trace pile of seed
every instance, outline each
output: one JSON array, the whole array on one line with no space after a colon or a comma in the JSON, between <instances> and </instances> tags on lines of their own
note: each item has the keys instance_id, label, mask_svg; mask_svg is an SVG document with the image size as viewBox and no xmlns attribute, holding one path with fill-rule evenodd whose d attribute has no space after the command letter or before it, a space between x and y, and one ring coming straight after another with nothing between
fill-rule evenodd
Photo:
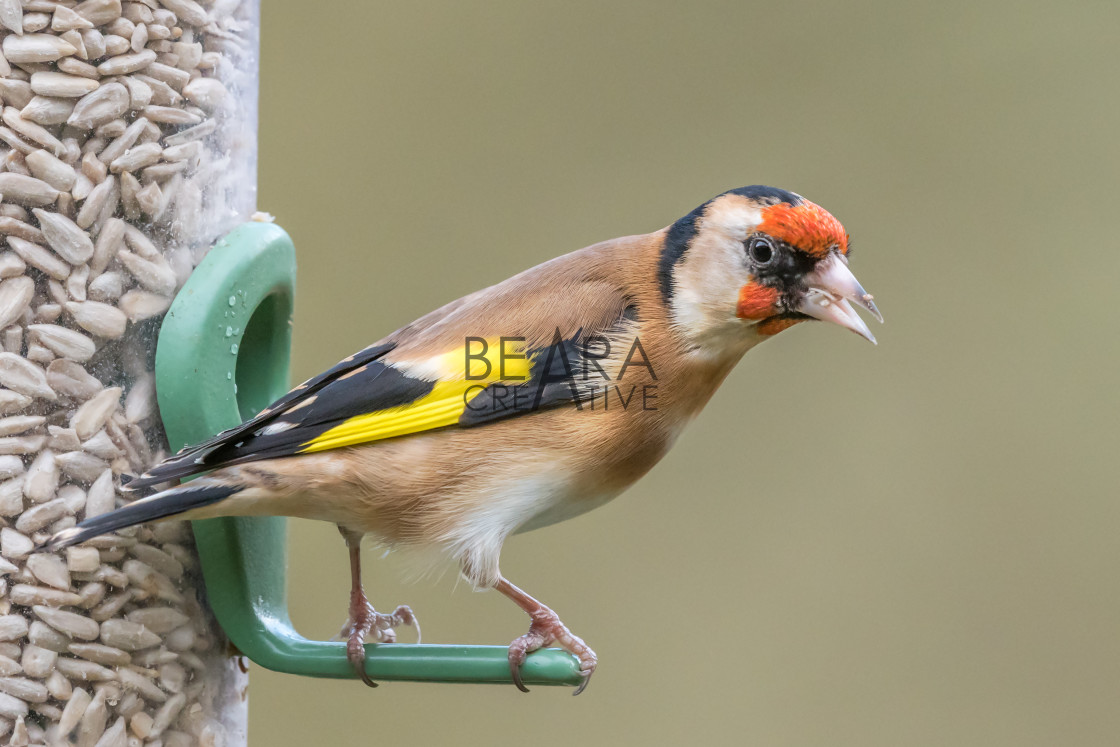
<instances>
[{"instance_id":1,"label":"pile of seed","mask_svg":"<svg viewBox=\"0 0 1120 747\"><path fill-rule=\"evenodd\" d=\"M35 554L34 547L53 533L122 504L120 475L139 473L166 453L154 397L153 352L160 316L215 237L249 215L254 201L255 0L0 0L0 513L0 743L96 746L214 744L244 741L244 676L227 654L226 642L196 595L201 584L189 528L180 522L131 529L55 554Z\"/></svg>"}]
</instances>

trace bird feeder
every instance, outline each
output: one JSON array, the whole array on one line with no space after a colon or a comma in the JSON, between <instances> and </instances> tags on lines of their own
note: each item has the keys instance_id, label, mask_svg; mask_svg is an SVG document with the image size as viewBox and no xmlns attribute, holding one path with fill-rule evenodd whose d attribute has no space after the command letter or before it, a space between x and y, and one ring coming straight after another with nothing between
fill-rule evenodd
<instances>
[{"instance_id":1,"label":"bird feeder","mask_svg":"<svg viewBox=\"0 0 1120 747\"><path fill-rule=\"evenodd\" d=\"M242 422L287 390L295 252L284 231L256 215L258 0L85 0L79 3L0 2L0 242L0 649L0 743L119 744L131 739L177 745L245 742L247 675L230 655L225 635L248 659L274 670L323 677L354 677L342 642L306 640L290 625L285 596L285 520L277 518L215 519L193 523L193 535L180 521L135 527L53 555L33 550L49 536L128 501L118 490L122 475L141 473L172 451ZM510 682L505 646L368 645L366 666L374 679L449 682ZM578 664L567 653L551 649L531 655L521 671L528 684L579 684Z\"/></svg>"}]
</instances>

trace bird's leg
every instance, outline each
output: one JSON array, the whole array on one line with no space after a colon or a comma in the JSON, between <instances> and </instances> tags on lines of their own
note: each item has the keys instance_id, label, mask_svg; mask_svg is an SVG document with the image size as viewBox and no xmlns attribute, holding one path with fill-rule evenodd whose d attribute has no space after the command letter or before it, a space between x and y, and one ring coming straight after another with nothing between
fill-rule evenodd
<instances>
[{"instance_id":1,"label":"bird's leg","mask_svg":"<svg viewBox=\"0 0 1120 747\"><path fill-rule=\"evenodd\" d=\"M593 650L580 638L571 633L554 611L499 575L499 580L494 588L513 601L531 617L531 623L529 631L512 642L509 647L508 656L513 683L523 692L528 692L521 678L520 669L528 654L554 643L578 658L583 680L572 695L578 695L585 689L597 664L597 657Z\"/></svg>"},{"instance_id":2,"label":"bird's leg","mask_svg":"<svg viewBox=\"0 0 1120 747\"><path fill-rule=\"evenodd\" d=\"M392 643L396 639L395 628L404 625L413 625L417 630L418 641L420 634L419 624L410 608L405 605L398 606L390 615L377 612L366 597L361 581L360 535L339 527L349 549L352 586L350 595L349 618L339 634L347 639L347 657L365 684L371 687L377 686L366 671L364 643L367 637L373 637L377 642Z\"/></svg>"}]
</instances>

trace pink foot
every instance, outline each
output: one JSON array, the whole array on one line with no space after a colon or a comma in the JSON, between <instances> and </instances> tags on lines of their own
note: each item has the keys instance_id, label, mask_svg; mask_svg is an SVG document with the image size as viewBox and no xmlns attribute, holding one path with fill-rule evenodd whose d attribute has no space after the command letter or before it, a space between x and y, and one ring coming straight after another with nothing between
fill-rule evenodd
<instances>
[{"instance_id":1,"label":"pink foot","mask_svg":"<svg viewBox=\"0 0 1120 747\"><path fill-rule=\"evenodd\" d=\"M578 695L585 689L597 665L597 655L577 636L573 635L552 610L543 607L531 614L532 621L529 631L512 642L509 647L508 655L512 679L515 685L523 692L529 692L521 679L520 668L528 654L550 645L555 644L578 658L583 680L572 695Z\"/></svg>"},{"instance_id":2,"label":"pink foot","mask_svg":"<svg viewBox=\"0 0 1120 747\"><path fill-rule=\"evenodd\" d=\"M369 638L381 643L391 643L396 641L395 628L406 625L416 627L419 640L420 630L416 617L408 606L401 605L391 614L378 613L364 597L352 601L349 619L340 632L340 637L347 638L347 657L364 683L371 687L378 686L369 676L365 668L365 653L364 642Z\"/></svg>"}]
</instances>

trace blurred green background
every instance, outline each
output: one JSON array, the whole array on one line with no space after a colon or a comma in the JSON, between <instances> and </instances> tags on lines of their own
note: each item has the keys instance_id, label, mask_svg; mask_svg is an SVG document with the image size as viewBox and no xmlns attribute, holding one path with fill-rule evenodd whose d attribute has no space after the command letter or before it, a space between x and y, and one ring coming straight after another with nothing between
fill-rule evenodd
<instances>
[{"instance_id":1,"label":"blurred green background","mask_svg":"<svg viewBox=\"0 0 1120 747\"><path fill-rule=\"evenodd\" d=\"M887 315L877 349L836 328L806 324L751 352L669 456L631 491L603 509L508 542L502 569L553 607L599 652L601 669L578 700L563 689L387 684L372 692L355 681L319 681L253 670L252 744L557 745L735 744L794 745L1114 745L1120 742L1120 502L1117 498L1116 183L1120 158L1117 34L1120 13L1114 3L676 2L331 2L264 0L259 203L295 237L300 262L293 376L311 375L432 308L554 256L605 238L658 229L724 189L760 182L798 191L832 211L854 236L853 268ZM495 593L476 594L449 573L437 582L401 585L392 560L366 553L367 587L379 607L411 603L430 642L506 643L526 629L525 615ZM344 546L332 526L292 521L291 595L295 622L307 635L330 636L346 616L348 580Z\"/></svg>"}]
</instances>

